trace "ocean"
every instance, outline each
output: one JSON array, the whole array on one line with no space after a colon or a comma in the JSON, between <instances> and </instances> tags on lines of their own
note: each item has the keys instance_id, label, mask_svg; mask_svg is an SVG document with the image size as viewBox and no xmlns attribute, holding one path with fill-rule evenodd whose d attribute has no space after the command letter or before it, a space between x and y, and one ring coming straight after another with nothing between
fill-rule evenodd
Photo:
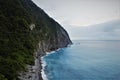
<instances>
[{"instance_id":1,"label":"ocean","mask_svg":"<svg viewBox=\"0 0 120 80\"><path fill-rule=\"evenodd\" d=\"M75 40L77 41L73 41L73 45L70 46L65 48L62 48L56 51L50 53L43 57L42 56L43 68L44 66L42 73L44 80L120 80L120 41L116 41L112 40L108 41L92 41L85 40L87 41L79 40Z\"/></svg>"}]
</instances>

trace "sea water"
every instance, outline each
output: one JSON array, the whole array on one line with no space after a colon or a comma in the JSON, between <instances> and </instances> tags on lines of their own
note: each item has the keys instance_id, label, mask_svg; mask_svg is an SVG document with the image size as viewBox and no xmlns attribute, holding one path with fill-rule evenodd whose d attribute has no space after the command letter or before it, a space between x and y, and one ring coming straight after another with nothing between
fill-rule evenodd
<instances>
[{"instance_id":1,"label":"sea water","mask_svg":"<svg viewBox=\"0 0 120 80\"><path fill-rule=\"evenodd\" d=\"M120 41L73 41L73 45L72 45L69 47L63 48L56 51L51 54L49 54L43 57L44 62L45 60L46 66L44 66L44 71L48 80L120 80Z\"/></svg>"}]
</instances>

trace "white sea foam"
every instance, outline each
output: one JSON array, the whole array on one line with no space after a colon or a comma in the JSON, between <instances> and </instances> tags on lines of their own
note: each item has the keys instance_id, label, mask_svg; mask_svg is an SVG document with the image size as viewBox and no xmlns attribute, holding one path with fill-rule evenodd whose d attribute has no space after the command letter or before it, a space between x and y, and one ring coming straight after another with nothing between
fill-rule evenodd
<instances>
[{"instance_id":1,"label":"white sea foam","mask_svg":"<svg viewBox=\"0 0 120 80\"><path fill-rule=\"evenodd\" d=\"M41 61L42 65L41 75L43 79L44 80L48 80L47 75L46 76L44 69L45 71L46 62L42 59L45 57L41 57Z\"/></svg>"},{"instance_id":2,"label":"white sea foam","mask_svg":"<svg viewBox=\"0 0 120 80\"><path fill-rule=\"evenodd\" d=\"M59 51L61 49L57 49L56 51L46 52L46 55L42 57L41 58L41 64L42 62L41 66L42 64L41 75L43 79L44 80L48 80L47 75L46 75L44 70L45 70L46 63L44 59L44 57L54 53L57 51Z\"/></svg>"}]
</instances>

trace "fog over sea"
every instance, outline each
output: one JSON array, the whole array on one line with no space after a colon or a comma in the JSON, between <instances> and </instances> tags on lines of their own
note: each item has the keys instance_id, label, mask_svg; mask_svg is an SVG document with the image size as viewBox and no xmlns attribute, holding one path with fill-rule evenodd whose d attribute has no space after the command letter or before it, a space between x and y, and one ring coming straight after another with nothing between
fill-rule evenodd
<instances>
[{"instance_id":1,"label":"fog over sea","mask_svg":"<svg viewBox=\"0 0 120 80\"><path fill-rule=\"evenodd\" d=\"M72 41L74 42L72 43L74 44L69 47L63 48L58 50L54 52L51 53L53 54L48 54L42 58L42 60L46 66L44 67L44 71L48 80L120 80L120 41L109 40L95 41L90 40L92 41L85 40L87 41L81 40Z\"/></svg>"}]
</instances>

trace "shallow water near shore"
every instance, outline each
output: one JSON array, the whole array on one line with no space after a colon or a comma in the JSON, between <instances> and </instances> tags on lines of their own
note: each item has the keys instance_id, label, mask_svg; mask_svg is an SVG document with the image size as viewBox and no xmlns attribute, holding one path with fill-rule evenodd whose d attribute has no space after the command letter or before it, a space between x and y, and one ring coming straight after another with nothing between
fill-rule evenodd
<instances>
[{"instance_id":1,"label":"shallow water near shore","mask_svg":"<svg viewBox=\"0 0 120 80\"><path fill-rule=\"evenodd\" d=\"M44 71L48 80L120 80L120 41L73 41L73 45L69 46L71 47L63 48L61 49L56 51L51 54L49 54L43 57L43 62L44 60L46 64L44 68Z\"/></svg>"}]
</instances>

